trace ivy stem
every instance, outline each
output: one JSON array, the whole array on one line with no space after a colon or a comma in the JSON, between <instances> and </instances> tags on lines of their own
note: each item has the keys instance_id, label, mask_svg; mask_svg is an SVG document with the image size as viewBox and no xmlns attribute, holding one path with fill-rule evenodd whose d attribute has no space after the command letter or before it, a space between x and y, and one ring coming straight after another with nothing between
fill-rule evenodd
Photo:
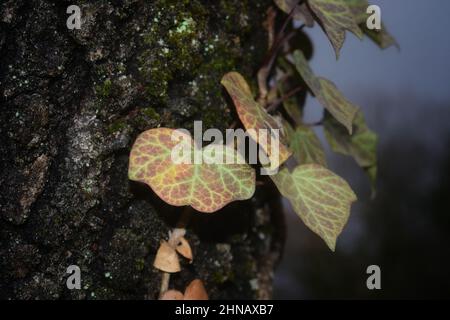
<instances>
[{"instance_id":1,"label":"ivy stem","mask_svg":"<svg viewBox=\"0 0 450 320\"><path fill-rule=\"evenodd\" d=\"M192 208L188 205L182 212L180 217L175 227L170 233L168 241L168 244L175 250L180 240L186 233L186 228L188 224L191 217L192 212ZM168 289L170 281L170 273L162 272L162 276L160 290L159 298L163 297L162 296Z\"/></svg>"},{"instance_id":2,"label":"ivy stem","mask_svg":"<svg viewBox=\"0 0 450 320\"><path fill-rule=\"evenodd\" d=\"M233 121L229 128L230 129L234 129L238 126L238 122L236 120L234 121Z\"/></svg>"},{"instance_id":3,"label":"ivy stem","mask_svg":"<svg viewBox=\"0 0 450 320\"><path fill-rule=\"evenodd\" d=\"M266 110L269 112L275 111L283 102L296 94L302 90L303 90L303 87L302 86L298 86L290 91L267 106Z\"/></svg>"},{"instance_id":4,"label":"ivy stem","mask_svg":"<svg viewBox=\"0 0 450 320\"><path fill-rule=\"evenodd\" d=\"M323 125L323 119L321 120L313 123L309 123L303 124L306 126L310 127L319 126Z\"/></svg>"},{"instance_id":5,"label":"ivy stem","mask_svg":"<svg viewBox=\"0 0 450 320\"><path fill-rule=\"evenodd\" d=\"M287 35L284 35L284 32L294 15L297 5L301 4L305 0L299 0L295 6L292 9L288 16L285 20L280 30L274 40L273 44L271 45L262 65L257 74L257 78L259 90L258 102L264 105L267 97L268 92L267 85L268 78L274 62L280 48L281 48L282 44L289 40L294 35L296 31L291 32Z\"/></svg>"},{"instance_id":6,"label":"ivy stem","mask_svg":"<svg viewBox=\"0 0 450 320\"><path fill-rule=\"evenodd\" d=\"M265 63L259 70L257 74L257 78L259 90L259 94L258 101L263 104L266 98L269 91L267 87L267 83L269 76L271 70L276 57L279 50L284 42L287 41L295 35L295 32L290 32L288 35L284 36L275 43L269 53L268 58L269 58Z\"/></svg>"},{"instance_id":7,"label":"ivy stem","mask_svg":"<svg viewBox=\"0 0 450 320\"><path fill-rule=\"evenodd\" d=\"M264 25L268 32L268 49L270 50L274 43L276 38L275 29L275 21L277 13L273 6L272 7L271 5L267 11L267 18L264 24Z\"/></svg>"}]
</instances>

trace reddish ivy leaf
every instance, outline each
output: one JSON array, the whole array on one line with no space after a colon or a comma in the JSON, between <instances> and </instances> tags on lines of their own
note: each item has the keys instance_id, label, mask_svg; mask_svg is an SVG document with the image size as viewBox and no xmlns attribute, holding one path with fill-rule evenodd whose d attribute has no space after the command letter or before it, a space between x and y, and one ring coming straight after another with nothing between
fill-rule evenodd
<instances>
[{"instance_id":1,"label":"reddish ivy leaf","mask_svg":"<svg viewBox=\"0 0 450 320\"><path fill-rule=\"evenodd\" d=\"M362 40L363 34L345 0L308 0L309 6L316 16L319 22L322 26L330 41L338 58L339 53L345 40L345 34L346 30L350 31Z\"/></svg>"},{"instance_id":2,"label":"reddish ivy leaf","mask_svg":"<svg viewBox=\"0 0 450 320\"><path fill-rule=\"evenodd\" d=\"M297 166L292 173L286 168L284 168L276 174L271 177L281 194L289 200L294 210L308 227L323 239L333 252L335 249L336 241L343 229L349 217L351 205L356 200L356 196L348 184L341 178L329 170L317 164L310 164L306 165Z\"/></svg>"},{"instance_id":3,"label":"reddish ivy leaf","mask_svg":"<svg viewBox=\"0 0 450 320\"><path fill-rule=\"evenodd\" d=\"M294 62L297 70L318 100L322 105L325 108L333 115L336 120L346 127L349 133L352 134L352 124L358 109L358 108L347 100L331 81L320 77L315 76L302 52L297 50L293 54Z\"/></svg>"},{"instance_id":4,"label":"reddish ivy leaf","mask_svg":"<svg viewBox=\"0 0 450 320\"><path fill-rule=\"evenodd\" d=\"M132 148L129 161L129 169L128 173L131 180L142 182L150 186L159 197L171 205L178 206L191 205L194 209L204 212L213 212L220 209L232 201L249 199L253 195L255 188L255 172L236 151L226 145L212 158L209 146L197 150L207 162L212 163L211 159L223 158L224 164L209 164L204 162L200 164L188 163L177 164L172 161L171 154L174 147L180 143L176 140L172 142L172 135L175 130L166 128L159 128L146 131L139 135ZM190 141L192 154L197 147L189 134L177 132L183 141ZM225 164L226 156L230 156L234 159L232 164Z\"/></svg>"},{"instance_id":5,"label":"reddish ivy leaf","mask_svg":"<svg viewBox=\"0 0 450 320\"><path fill-rule=\"evenodd\" d=\"M239 73L235 72L228 73L222 78L221 83L226 89L233 101L240 119L251 138L261 146L270 159L271 169L275 169L283 163L290 157L291 153L285 145L279 140L279 148L273 154L271 146L271 140L274 138L262 140L257 131L261 129L266 129L270 132L271 129L280 129L279 125L275 119L267 113L267 112L260 104L256 102L246 81ZM278 161L275 159L278 155Z\"/></svg>"}]
</instances>

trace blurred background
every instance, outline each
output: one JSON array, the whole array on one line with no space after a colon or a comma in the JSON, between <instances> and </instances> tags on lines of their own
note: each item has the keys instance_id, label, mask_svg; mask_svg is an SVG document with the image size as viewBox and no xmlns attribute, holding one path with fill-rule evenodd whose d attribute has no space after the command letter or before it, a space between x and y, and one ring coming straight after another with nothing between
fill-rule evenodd
<instances>
[{"instance_id":1,"label":"blurred background","mask_svg":"<svg viewBox=\"0 0 450 320\"><path fill-rule=\"evenodd\" d=\"M381 7L382 19L388 30L398 40L400 51L393 47L382 51L366 37L362 42L349 32L340 57L336 62L331 45L320 28L306 29L314 44L312 67L316 74L332 80L348 99L361 107L371 128L379 134L377 197L371 201L369 182L364 173L351 158L333 154L327 146L330 168L349 181L360 201L353 205L350 219L338 241L335 253L330 252L323 241L306 228L286 202L286 215L288 236L283 259L276 272L274 299L358 298L450 298L450 38L447 33L450 28L450 0L371 0ZM366 286L366 268L373 264L381 267L381 290L368 290ZM321 119L322 110L316 101L308 97L306 107L307 120L313 121ZM323 132L319 129L318 133L324 143Z\"/></svg>"}]
</instances>

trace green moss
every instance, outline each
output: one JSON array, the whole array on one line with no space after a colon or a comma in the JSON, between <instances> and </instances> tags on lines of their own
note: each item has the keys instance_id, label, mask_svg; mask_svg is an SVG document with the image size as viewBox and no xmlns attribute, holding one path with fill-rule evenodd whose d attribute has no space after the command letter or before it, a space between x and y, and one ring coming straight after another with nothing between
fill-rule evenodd
<instances>
[{"instance_id":1,"label":"green moss","mask_svg":"<svg viewBox=\"0 0 450 320\"><path fill-rule=\"evenodd\" d=\"M195 32L195 21L191 18L193 17L187 17L189 18L184 18L182 22L177 26L176 31L177 33L184 34L193 34L191 33Z\"/></svg>"},{"instance_id":2,"label":"green moss","mask_svg":"<svg viewBox=\"0 0 450 320\"><path fill-rule=\"evenodd\" d=\"M221 0L219 3L219 11L222 18L221 20L224 21L224 25L227 31L239 33L247 32L249 27L246 21L246 17L248 18L247 12L248 8L248 1L246 0L237 1Z\"/></svg>"},{"instance_id":3,"label":"green moss","mask_svg":"<svg viewBox=\"0 0 450 320\"><path fill-rule=\"evenodd\" d=\"M241 268L242 274L252 274L256 268L255 262L251 260L247 260L242 266Z\"/></svg>"},{"instance_id":4,"label":"green moss","mask_svg":"<svg viewBox=\"0 0 450 320\"><path fill-rule=\"evenodd\" d=\"M141 258L137 259L135 261L135 264L136 262L135 266L138 271L140 271L144 270L145 264L145 260Z\"/></svg>"},{"instance_id":5,"label":"green moss","mask_svg":"<svg viewBox=\"0 0 450 320\"><path fill-rule=\"evenodd\" d=\"M239 71L250 81L248 76L255 70L252 58L254 52L244 49L248 37L252 36L257 30L251 28L246 22L250 15L256 15L261 16L268 6L262 5L249 5L246 0L222 0L206 5L202 1L194 0L155 0L152 5L153 15L141 35L142 41L137 58L138 70L149 101L154 105L167 106L171 88L176 87L176 95L189 97L192 102L191 116L203 120L206 127L226 128L232 121L232 116L223 94L223 89L220 83L222 76L229 71ZM261 12L255 12L255 7L261 8ZM179 83L190 84L178 87ZM229 28L223 25L229 23ZM210 11L216 12L213 16ZM143 124L146 119L141 119Z\"/></svg>"},{"instance_id":6,"label":"green moss","mask_svg":"<svg viewBox=\"0 0 450 320\"><path fill-rule=\"evenodd\" d=\"M170 81L188 75L192 75L196 68L202 61L199 49L202 36L207 26L207 22L205 18L207 11L198 1L175 1L159 0L154 3L155 16L147 28L142 35L144 46L143 50L138 57L138 67L145 84L146 91L152 97L164 100Z\"/></svg>"},{"instance_id":7,"label":"green moss","mask_svg":"<svg viewBox=\"0 0 450 320\"><path fill-rule=\"evenodd\" d=\"M116 120L112 123L109 125L107 129L109 134L111 134L122 130L127 126L126 121L122 120L123 119L120 119Z\"/></svg>"},{"instance_id":8,"label":"green moss","mask_svg":"<svg viewBox=\"0 0 450 320\"><path fill-rule=\"evenodd\" d=\"M211 275L212 281L218 284L222 284L226 282L227 281L232 281L236 278L235 277L234 273L230 270L229 272L225 272L217 271L215 272Z\"/></svg>"},{"instance_id":9,"label":"green moss","mask_svg":"<svg viewBox=\"0 0 450 320\"><path fill-rule=\"evenodd\" d=\"M97 85L95 88L97 95L98 95L102 98L106 98L110 96L111 92L112 83L110 79L106 79L103 83L102 85Z\"/></svg>"},{"instance_id":10,"label":"green moss","mask_svg":"<svg viewBox=\"0 0 450 320\"><path fill-rule=\"evenodd\" d=\"M159 98L164 100L166 96L169 82L172 78L171 72L170 74L165 68L167 67L159 63L155 63L157 64L150 66L147 70L146 63L142 64L146 70L145 73L148 80L145 86L146 93L151 97Z\"/></svg>"},{"instance_id":11,"label":"green moss","mask_svg":"<svg viewBox=\"0 0 450 320\"><path fill-rule=\"evenodd\" d=\"M142 130L145 130L152 127L157 127L157 126L160 122L160 117L159 115L154 109L150 108L146 108L141 110L130 120L133 127L136 127Z\"/></svg>"},{"instance_id":12,"label":"green moss","mask_svg":"<svg viewBox=\"0 0 450 320\"><path fill-rule=\"evenodd\" d=\"M154 120L160 121L160 115L156 112L154 108L150 107L148 107L141 110L141 113Z\"/></svg>"}]
</instances>

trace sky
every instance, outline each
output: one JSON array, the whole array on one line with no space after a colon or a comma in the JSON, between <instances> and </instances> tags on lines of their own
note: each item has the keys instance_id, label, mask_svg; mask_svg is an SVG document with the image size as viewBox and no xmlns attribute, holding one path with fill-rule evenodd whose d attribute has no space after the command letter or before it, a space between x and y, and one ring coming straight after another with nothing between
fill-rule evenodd
<instances>
[{"instance_id":1,"label":"sky","mask_svg":"<svg viewBox=\"0 0 450 320\"><path fill-rule=\"evenodd\" d=\"M365 38L361 41L351 33L347 33L347 38L338 61L336 61L332 47L321 29L317 26L306 31L311 37L315 47L315 52L312 62L312 66L316 74L326 77L335 82L348 98L357 97L375 91L382 92L388 95L395 95L409 92L419 97L431 98L436 101L445 101L450 100L450 37L448 33L450 26L450 0L372 0L371 3L381 6L382 20L389 32L399 41L400 51L393 47L380 51L370 39Z\"/></svg>"}]
</instances>

